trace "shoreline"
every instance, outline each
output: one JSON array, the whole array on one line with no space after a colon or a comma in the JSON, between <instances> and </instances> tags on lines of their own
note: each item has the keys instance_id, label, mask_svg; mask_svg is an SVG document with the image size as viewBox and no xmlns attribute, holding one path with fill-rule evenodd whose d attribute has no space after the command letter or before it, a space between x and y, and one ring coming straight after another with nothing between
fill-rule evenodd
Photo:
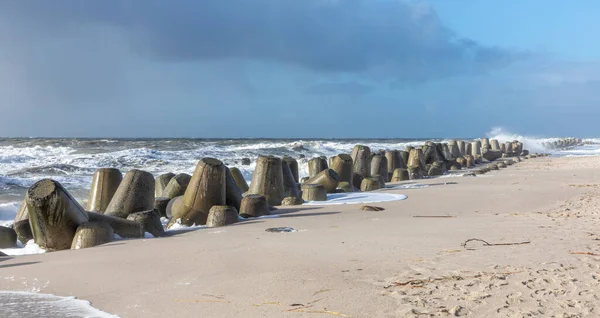
<instances>
[{"instance_id":1,"label":"shoreline","mask_svg":"<svg viewBox=\"0 0 600 318\"><path fill-rule=\"evenodd\" d=\"M505 169L489 172L490 177L466 177L449 179L457 183L416 189L386 189L382 192L408 195L408 200L369 204L385 208L379 212L361 211L359 205L301 206L279 208L280 217L247 221L220 228L206 228L162 238L117 241L93 248L17 257L0 262L3 290L38 288L40 292L88 300L99 310L125 317L187 316L201 311L204 316L302 316L315 313L356 317L368 315L381 317L412 316L428 313L480 316L504 314L521 315L543 311L542 315L565 313L598 314L593 307L600 297L600 257L571 253L600 253L599 213L593 208L600 205L600 163L597 157L528 159ZM466 248L460 245L472 237L494 243L531 242L523 245L492 246L470 243ZM293 227L297 233L267 233L265 228ZM419 184L440 183L439 178L414 180Z\"/></svg>"}]
</instances>

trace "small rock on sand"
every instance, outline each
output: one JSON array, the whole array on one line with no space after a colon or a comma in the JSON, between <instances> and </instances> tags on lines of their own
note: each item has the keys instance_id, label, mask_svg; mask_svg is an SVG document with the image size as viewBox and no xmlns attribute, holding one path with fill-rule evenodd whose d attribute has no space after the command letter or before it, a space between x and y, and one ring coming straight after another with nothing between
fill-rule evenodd
<instances>
[{"instance_id":1,"label":"small rock on sand","mask_svg":"<svg viewBox=\"0 0 600 318\"><path fill-rule=\"evenodd\" d=\"M386 210L382 207L372 206L365 205L361 207L362 212L363 211L381 211Z\"/></svg>"},{"instance_id":2,"label":"small rock on sand","mask_svg":"<svg viewBox=\"0 0 600 318\"><path fill-rule=\"evenodd\" d=\"M269 228L264 231L269 232L276 233L289 232L296 232L298 231L290 227L278 227L276 228Z\"/></svg>"}]
</instances>

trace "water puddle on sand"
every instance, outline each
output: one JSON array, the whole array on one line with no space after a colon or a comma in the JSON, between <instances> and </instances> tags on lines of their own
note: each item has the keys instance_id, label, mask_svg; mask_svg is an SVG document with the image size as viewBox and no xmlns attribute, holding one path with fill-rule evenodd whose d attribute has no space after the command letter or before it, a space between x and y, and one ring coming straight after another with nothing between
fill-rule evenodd
<instances>
[{"instance_id":1,"label":"water puddle on sand","mask_svg":"<svg viewBox=\"0 0 600 318\"><path fill-rule=\"evenodd\" d=\"M327 205L350 204L362 204L371 203L386 202L404 200L408 197L406 195L398 194L387 193L365 192L357 192L355 193L343 193L327 194L327 201L307 201L302 205Z\"/></svg>"},{"instance_id":2,"label":"water puddle on sand","mask_svg":"<svg viewBox=\"0 0 600 318\"><path fill-rule=\"evenodd\" d=\"M120 317L102 311L91 306L90 302L83 300L76 299L75 297L63 297L50 294L33 293L29 292L0 291L0 317L6 318L37 317L58 317L70 317L77 318L81 317L92 318L111 318Z\"/></svg>"}]
</instances>

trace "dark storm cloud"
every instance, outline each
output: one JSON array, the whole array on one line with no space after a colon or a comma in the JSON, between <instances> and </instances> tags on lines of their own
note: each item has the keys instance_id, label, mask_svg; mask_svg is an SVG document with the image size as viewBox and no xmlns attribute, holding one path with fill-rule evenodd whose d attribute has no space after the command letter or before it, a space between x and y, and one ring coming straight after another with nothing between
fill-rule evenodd
<instances>
[{"instance_id":1,"label":"dark storm cloud","mask_svg":"<svg viewBox=\"0 0 600 318\"><path fill-rule=\"evenodd\" d=\"M123 35L134 52L161 61L179 62L234 58L243 58L291 64L322 72L374 72L406 82L417 82L455 74L480 72L507 64L516 56L504 50L482 46L470 40L458 38L440 22L433 10L421 2L393 0L232 0L223 1L203 0L88 1L70 0L45 1L22 0L3 2L0 8L4 13L3 18L10 19L13 30L18 37L63 35L85 27L104 25L114 27ZM77 50L73 46L64 50Z\"/></svg>"}]
</instances>

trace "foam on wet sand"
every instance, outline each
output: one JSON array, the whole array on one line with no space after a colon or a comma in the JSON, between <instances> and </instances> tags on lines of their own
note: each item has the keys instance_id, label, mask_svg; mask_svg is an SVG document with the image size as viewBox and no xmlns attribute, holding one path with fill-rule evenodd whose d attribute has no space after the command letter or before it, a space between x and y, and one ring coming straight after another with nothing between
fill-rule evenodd
<instances>
[{"instance_id":1,"label":"foam on wet sand","mask_svg":"<svg viewBox=\"0 0 600 318\"><path fill-rule=\"evenodd\" d=\"M75 317L98 318L114 318L118 316L101 311L91 306L90 302L83 300L76 299L75 297L62 297L50 294L43 294L30 292L8 291L0 291L0 317L8 318L13 317L45 317L50 318Z\"/></svg>"}]
</instances>

